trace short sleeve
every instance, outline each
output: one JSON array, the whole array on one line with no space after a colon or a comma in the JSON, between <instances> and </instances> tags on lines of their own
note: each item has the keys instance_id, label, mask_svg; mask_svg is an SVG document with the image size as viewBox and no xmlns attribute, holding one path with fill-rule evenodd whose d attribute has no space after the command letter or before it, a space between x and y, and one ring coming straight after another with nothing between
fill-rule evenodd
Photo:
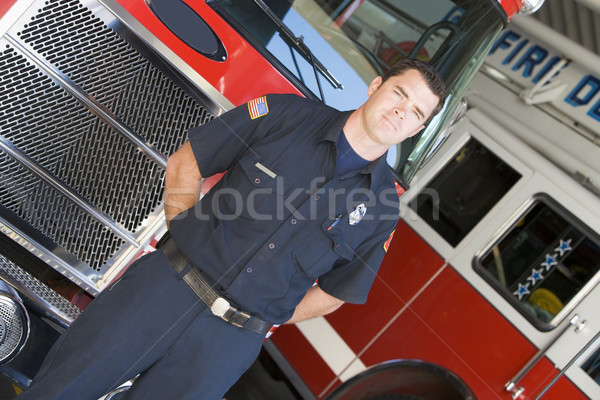
<instances>
[{"instance_id":1,"label":"short sleeve","mask_svg":"<svg viewBox=\"0 0 600 400\"><path fill-rule=\"evenodd\" d=\"M386 247L397 224L397 220L383 221L377 233L373 235L359 245L351 261L344 260L338 261L330 271L319 277L318 284L321 289L330 295L348 303L363 304L367 301L367 297L386 252Z\"/></svg>"},{"instance_id":2,"label":"short sleeve","mask_svg":"<svg viewBox=\"0 0 600 400\"><path fill-rule=\"evenodd\" d=\"M245 152L256 142L268 134L274 113L270 112L270 107L276 107L277 98L270 96L265 96L235 108L207 123L189 130L188 137L201 174L204 178L227 170L238 161ZM258 104L258 109L252 109L252 104Z\"/></svg>"}]
</instances>

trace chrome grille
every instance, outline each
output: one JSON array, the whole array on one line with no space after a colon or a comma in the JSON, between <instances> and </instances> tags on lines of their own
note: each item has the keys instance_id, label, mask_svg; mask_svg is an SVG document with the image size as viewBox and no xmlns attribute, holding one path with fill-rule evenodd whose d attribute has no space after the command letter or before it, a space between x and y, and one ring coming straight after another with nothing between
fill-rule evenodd
<instances>
[{"instance_id":1,"label":"chrome grille","mask_svg":"<svg viewBox=\"0 0 600 400\"><path fill-rule=\"evenodd\" d=\"M40 161L53 172L74 142L88 131L95 118L80 104L12 48L8 47L0 56L0 95L3 99L0 103L0 111L2 119L2 136L8 139L16 146L27 152L29 156Z\"/></svg>"},{"instance_id":2,"label":"chrome grille","mask_svg":"<svg viewBox=\"0 0 600 400\"><path fill-rule=\"evenodd\" d=\"M123 267L128 261L122 254L133 254L150 229L157 229L154 221L162 209L164 165L149 157L148 152L154 152L163 159L185 143L187 128L208 122L213 117L204 105L185 91L167 74L146 57L152 52L144 48L144 56L119 34L126 29L115 20L108 24L96 14L102 7L96 3L72 0L50 0L35 3L2 39L0 58L0 205L0 225L21 238L26 237L30 248L44 248L35 255L52 253L58 271L70 270L75 281L85 281L92 292L102 288L93 286L108 270ZM105 109L110 118L102 116ZM134 36L130 31L124 37Z\"/></svg>"},{"instance_id":3,"label":"chrome grille","mask_svg":"<svg viewBox=\"0 0 600 400\"><path fill-rule=\"evenodd\" d=\"M59 193L51 186L31 173L7 155L0 152L0 200L5 207L27 222L30 226L39 231L92 268L99 272L104 264L124 242L97 221Z\"/></svg>"},{"instance_id":4,"label":"chrome grille","mask_svg":"<svg viewBox=\"0 0 600 400\"><path fill-rule=\"evenodd\" d=\"M106 28L102 22L77 1L55 1L49 2L18 35L24 42L29 44L85 91L111 110L136 132L145 138L148 143L155 144L158 150L164 154L170 154L183 143L182 129L191 125L203 123L210 117L203 108L170 81L115 32ZM84 29L72 29L75 27L84 27Z\"/></svg>"}]
</instances>

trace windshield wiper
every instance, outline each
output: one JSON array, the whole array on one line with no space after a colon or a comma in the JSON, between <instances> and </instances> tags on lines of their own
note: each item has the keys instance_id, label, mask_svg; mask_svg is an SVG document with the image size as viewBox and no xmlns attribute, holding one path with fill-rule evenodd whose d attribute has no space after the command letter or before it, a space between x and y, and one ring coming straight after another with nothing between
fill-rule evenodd
<instances>
[{"instance_id":1,"label":"windshield wiper","mask_svg":"<svg viewBox=\"0 0 600 400\"><path fill-rule=\"evenodd\" d=\"M304 43L304 39L302 35L297 37L294 34L284 22L261 0L253 0L278 27L300 52L304 54L308 61L312 64L322 100L324 99L317 70L318 69L332 85L335 88L340 90L343 89L343 85L334 77L314 55L308 46Z\"/></svg>"}]
</instances>

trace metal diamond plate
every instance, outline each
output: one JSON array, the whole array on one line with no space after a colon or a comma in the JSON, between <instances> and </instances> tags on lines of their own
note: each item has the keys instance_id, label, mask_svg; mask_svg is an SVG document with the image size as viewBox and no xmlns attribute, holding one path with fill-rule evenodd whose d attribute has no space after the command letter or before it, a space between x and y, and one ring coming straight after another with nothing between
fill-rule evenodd
<instances>
[{"instance_id":1,"label":"metal diamond plate","mask_svg":"<svg viewBox=\"0 0 600 400\"><path fill-rule=\"evenodd\" d=\"M60 315L66 320L72 322L80 315L82 311L64 298L59 295L51 289L5 257L0 255L0 276L4 279L9 276L8 282L20 291L26 294L29 292L36 294L38 302L42 303L48 309L53 310L53 312Z\"/></svg>"}]
</instances>

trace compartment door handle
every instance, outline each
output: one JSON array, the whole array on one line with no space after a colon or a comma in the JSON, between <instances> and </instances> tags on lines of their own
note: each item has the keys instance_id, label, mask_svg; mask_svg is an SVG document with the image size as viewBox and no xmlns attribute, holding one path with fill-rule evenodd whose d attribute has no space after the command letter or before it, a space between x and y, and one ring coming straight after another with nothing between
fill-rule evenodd
<instances>
[{"instance_id":1,"label":"compartment door handle","mask_svg":"<svg viewBox=\"0 0 600 400\"><path fill-rule=\"evenodd\" d=\"M539 350L521 369L512 379L505 384L505 389L513 394L511 398L516 399L525 391L524 387L518 385L519 383L529 372L545 355L548 351L568 329L574 326L577 333L581 331L587 322L583 321L579 315L575 314L564 328L544 347ZM565 372L563 371L559 376ZM555 382L554 379L551 383Z\"/></svg>"}]
</instances>

